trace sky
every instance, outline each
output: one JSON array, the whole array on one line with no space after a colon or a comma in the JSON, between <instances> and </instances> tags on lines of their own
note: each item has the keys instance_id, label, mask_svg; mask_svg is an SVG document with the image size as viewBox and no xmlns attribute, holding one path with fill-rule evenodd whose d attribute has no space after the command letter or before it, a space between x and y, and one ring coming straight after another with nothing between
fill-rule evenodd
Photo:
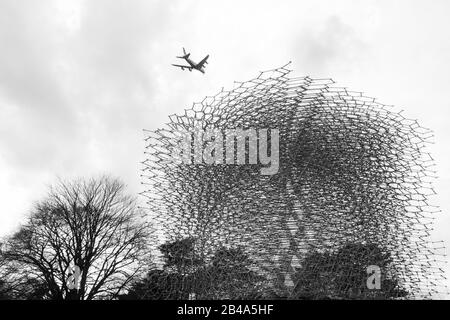
<instances>
[{"instance_id":1,"label":"sky","mask_svg":"<svg viewBox=\"0 0 450 320\"><path fill-rule=\"evenodd\" d=\"M314 78L333 78L339 85L377 98L381 103L392 105L435 133L434 143L429 149L436 162L436 195L431 201L443 211L437 217L433 239L443 241L450 249L450 197L450 138L448 89L450 85L450 1L445 0L422 1L370 0L291 1L283 0L222 1L74 0L0 0L0 196L2 204L0 215L0 235L8 234L20 224L34 203L44 196L49 185L59 177L65 178L109 174L119 177L127 184L130 194L142 191L139 177L144 148L142 129L154 130L168 122L168 115L181 112L206 96L215 94L223 87L230 89L235 81L249 80L261 71L280 67L290 61L294 76L310 76ZM210 53L206 74L182 71L171 66L183 47L189 50L193 59L199 60ZM450 266L446 265L446 273L450 279Z\"/></svg>"}]
</instances>

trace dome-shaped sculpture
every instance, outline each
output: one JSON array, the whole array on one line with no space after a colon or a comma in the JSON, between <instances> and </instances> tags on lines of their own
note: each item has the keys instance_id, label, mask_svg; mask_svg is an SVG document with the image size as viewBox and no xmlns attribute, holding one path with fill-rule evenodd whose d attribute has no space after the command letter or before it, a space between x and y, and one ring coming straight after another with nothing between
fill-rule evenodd
<instances>
[{"instance_id":1,"label":"dome-shaped sculpture","mask_svg":"<svg viewBox=\"0 0 450 320\"><path fill-rule=\"evenodd\" d=\"M182 115L172 115L164 128L146 133L146 156L142 176L149 213L160 235L155 246L162 250L169 273L180 273L182 297L213 298L405 298L431 297L439 292L443 273L435 263L440 244L430 242L431 218L437 210L429 204L429 196L433 194L431 183L433 160L425 149L431 133L393 109L359 93L339 87L330 79L292 78L287 66L262 73L255 79L240 83L231 91L222 91L195 104ZM275 174L260 174L264 164L207 164L201 161L182 162L172 159L180 143L180 134L188 132L194 137L211 129L221 132L230 129L255 130L260 153L262 139L271 147L276 146L272 133L277 133L278 166ZM366 282L372 274L371 267L380 275L378 287L371 289ZM250 159L248 148L244 154ZM194 142L188 142L194 151ZM263 130L270 134L261 136ZM249 138L247 147L253 143Z\"/></svg>"}]
</instances>

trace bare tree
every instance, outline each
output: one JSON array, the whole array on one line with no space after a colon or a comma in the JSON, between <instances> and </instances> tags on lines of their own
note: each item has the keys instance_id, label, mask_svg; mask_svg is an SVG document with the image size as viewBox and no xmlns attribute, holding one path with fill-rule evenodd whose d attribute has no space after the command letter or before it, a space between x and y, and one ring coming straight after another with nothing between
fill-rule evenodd
<instances>
[{"instance_id":1,"label":"bare tree","mask_svg":"<svg viewBox=\"0 0 450 320\"><path fill-rule=\"evenodd\" d=\"M26 224L6 242L3 255L10 263L21 265L21 271L26 273L27 282L31 279L45 284L47 299L113 299L126 289L135 275L145 266L149 228L133 197L124 194L124 185L120 181L107 177L97 179L68 181L61 181L55 186L51 187L46 199L36 204ZM79 274L73 273L78 268Z\"/></svg>"}]
</instances>

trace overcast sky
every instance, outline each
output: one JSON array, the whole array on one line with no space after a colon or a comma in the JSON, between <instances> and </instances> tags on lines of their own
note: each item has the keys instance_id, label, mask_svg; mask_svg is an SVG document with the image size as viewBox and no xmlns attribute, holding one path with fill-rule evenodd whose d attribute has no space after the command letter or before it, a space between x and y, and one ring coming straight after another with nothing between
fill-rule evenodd
<instances>
[{"instance_id":1,"label":"overcast sky","mask_svg":"<svg viewBox=\"0 0 450 320\"><path fill-rule=\"evenodd\" d=\"M178 1L46 0L34 1L0 0L0 196L1 202L0 235L13 230L23 218L35 200L39 200L56 177L71 177L107 173L120 177L128 184L130 193L142 191L139 178L140 162L143 158L142 129L156 129L168 121L167 115L181 112L193 103L218 92L222 87L231 88L234 80L243 81L254 77L259 71L279 67L291 60L295 76L331 77L341 85L377 98L382 103L395 105L409 117L434 130L436 143L430 149L437 163L436 197L432 200L444 211L437 221L435 238L446 240L446 246L450 248L450 196L450 127L449 123L450 53L450 2L446 0L420 1L361 1L260 1ZM211 55L206 74L185 72L170 66L183 46L190 50L193 58L200 60L206 53Z\"/></svg>"}]
</instances>

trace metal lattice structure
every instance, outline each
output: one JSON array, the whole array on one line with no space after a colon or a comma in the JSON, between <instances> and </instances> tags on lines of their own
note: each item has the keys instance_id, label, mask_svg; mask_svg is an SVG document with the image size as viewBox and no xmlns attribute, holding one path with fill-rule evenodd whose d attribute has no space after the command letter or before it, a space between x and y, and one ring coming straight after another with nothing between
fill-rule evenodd
<instances>
[{"instance_id":1,"label":"metal lattice structure","mask_svg":"<svg viewBox=\"0 0 450 320\"><path fill-rule=\"evenodd\" d=\"M247 256L247 273L258 276L257 298L321 298L325 297L338 298L430 298L442 291L443 272L436 261L441 260L440 243L431 242L430 233L434 214L439 210L429 204L429 197L432 193L433 160L425 149L432 133L393 109L359 93L338 86L330 79L293 78L286 66L262 73L255 79L240 83L231 91L222 91L195 104L182 115L172 115L166 127L146 133L146 158L142 176L149 214L159 233L155 249L164 242L191 239L194 253L202 262L197 264L193 262L183 270L185 276L190 276L189 294L208 299L243 297L231 289L205 289L204 283L213 281L205 266L212 261L220 248L239 248ZM260 164L231 165L182 164L168 161L175 149L177 132L203 130L210 128L266 128L279 130L279 172L270 176L260 174ZM390 292L383 290L374 293L365 289L358 275L366 264L381 265L382 278L395 286Z\"/></svg>"}]
</instances>

